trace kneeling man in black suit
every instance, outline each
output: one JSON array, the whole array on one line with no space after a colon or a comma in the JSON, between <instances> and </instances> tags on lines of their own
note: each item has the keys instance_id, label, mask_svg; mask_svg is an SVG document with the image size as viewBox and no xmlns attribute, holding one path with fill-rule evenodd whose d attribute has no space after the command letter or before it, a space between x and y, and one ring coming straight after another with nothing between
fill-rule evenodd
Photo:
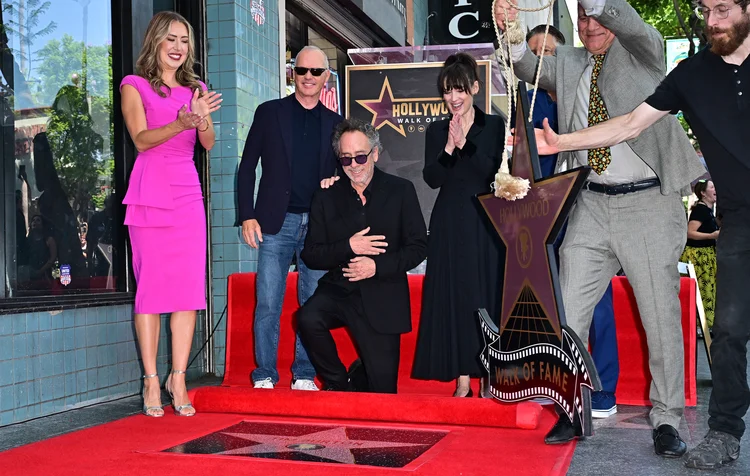
<instances>
[{"instance_id":1,"label":"kneeling man in black suit","mask_svg":"<svg viewBox=\"0 0 750 476\"><path fill-rule=\"evenodd\" d=\"M350 390L347 370L339 358L330 330L346 326L351 333L366 374L369 392L396 393L400 348L400 334L411 331L409 287L406 272L421 263L426 256L426 229L415 188L410 181L385 173L375 167L380 149L379 133L372 125L356 119L348 119L337 125L333 137L333 148L348 179L337 180L330 188L317 190L313 197L307 235L301 257L310 268L331 270L321 278L314 294L298 312L298 333L318 374L328 390Z\"/></svg>"}]
</instances>

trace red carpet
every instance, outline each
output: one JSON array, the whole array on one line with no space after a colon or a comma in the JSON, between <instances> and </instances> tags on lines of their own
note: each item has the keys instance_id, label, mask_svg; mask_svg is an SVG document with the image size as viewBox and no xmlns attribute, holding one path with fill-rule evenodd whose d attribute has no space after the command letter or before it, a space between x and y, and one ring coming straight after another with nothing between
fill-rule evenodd
<instances>
[{"instance_id":1,"label":"red carpet","mask_svg":"<svg viewBox=\"0 0 750 476\"><path fill-rule=\"evenodd\" d=\"M255 368L253 338L253 323L255 304L255 273L239 273L228 276L228 287L227 336L225 371L223 386L250 386L250 372ZM442 382L414 380L410 377L415 348L421 308L421 299L422 275L409 275L413 332L402 335L398 389L399 393L441 395L451 395L456 385L452 382ZM279 387L289 388L291 380L291 367L294 355L293 316L299 306L297 296L297 273L290 273L287 282L287 287L283 304L279 345L278 369L280 376ZM345 329L332 331L342 360L347 367L356 357L356 351Z\"/></svg>"},{"instance_id":2,"label":"red carpet","mask_svg":"<svg viewBox=\"0 0 750 476\"><path fill-rule=\"evenodd\" d=\"M556 420L551 408L528 402L518 405L509 405L483 399L452 399L453 383L425 382L410 378L421 300L421 276L410 275L414 332L402 336L402 355L399 378L399 396L332 392L295 392L288 390L293 342L292 316L296 308L296 274L290 275L284 306L279 354L280 388L276 390L251 389L249 375L254 366L252 328L254 305L254 274L236 274L229 277L227 349L224 387L206 387L190 392L199 414L193 418L178 418L169 413L163 420L136 416L0 453L1 474L48 475L171 475L240 474L272 476L303 473L311 476L335 474L358 475L402 474L407 471L416 475L485 475L489 473L520 475L565 475L576 445L545 446L542 438ZM242 422L293 422L311 424L346 425L449 432L444 438L403 468L393 469L348 464L289 461L240 456L164 453L166 449L176 447ZM647 402L649 379L645 341L629 286L625 280L615 280L615 305L621 368L617 402L624 404L643 404ZM686 346L686 395L688 404L695 404L695 289L690 281L683 280L681 294ZM345 331L336 331L335 336L342 357L347 365L356 355Z\"/></svg>"},{"instance_id":3,"label":"red carpet","mask_svg":"<svg viewBox=\"0 0 750 476\"><path fill-rule=\"evenodd\" d=\"M344 464L291 462L268 459L215 455L188 455L160 452L166 449L246 420L277 422L281 419L270 417L261 418L234 414L203 413L193 418L179 418L170 414L161 419L136 416L0 453L1 474L34 476L75 475L87 476L128 475L255 475L272 476L298 474L313 476L336 474L355 475L394 475L407 473L421 476L506 474L511 475L565 475L575 445L547 446L542 443L543 436L553 423L555 417L546 409L538 429L529 431L469 426L387 425L396 428L413 428L449 431L448 436L421 456L405 469L390 469ZM283 419L283 421L322 423L318 420ZM383 428L386 424L378 423L376 427Z\"/></svg>"},{"instance_id":4,"label":"red carpet","mask_svg":"<svg viewBox=\"0 0 750 476\"><path fill-rule=\"evenodd\" d=\"M645 333L641 324L632 289L624 277L616 277L613 281L615 315L620 363L620 376L617 389L617 402L626 405L650 405L648 395L651 378L648 368L648 352ZM250 373L255 367L254 359L252 326L255 303L255 273L242 273L230 275L228 282L228 322L225 375L223 385L228 386L250 386ZM399 394L450 395L455 387L453 383L415 380L410 377L421 307L421 288L423 275L409 275L412 315L412 332L403 335L401 341L402 351L399 376ZM695 287L692 278L682 278L680 293L684 337L686 405L695 406L697 402L696 383L696 340ZM293 334L293 314L298 307L296 273L290 273L283 306L279 347L278 369L280 373L279 387L289 388L294 341ZM333 332L342 359L347 365L356 358L356 353L348 336L344 330L340 329Z\"/></svg>"},{"instance_id":5,"label":"red carpet","mask_svg":"<svg viewBox=\"0 0 750 476\"><path fill-rule=\"evenodd\" d=\"M536 429L542 409L541 405L531 402L509 405L487 399L472 398L459 400L450 397L425 395L383 395L368 393L304 392L285 389L269 390L242 388L201 387L193 393L192 399L198 412L237 413L257 415L379 421L402 423L448 424L531 429ZM273 398L268 397L273 391Z\"/></svg>"},{"instance_id":6,"label":"red carpet","mask_svg":"<svg viewBox=\"0 0 750 476\"><path fill-rule=\"evenodd\" d=\"M648 365L648 350L645 332L641 323L633 291L626 278L617 276L613 281L613 294L620 366L620 373L617 388L617 403L625 405L641 405L650 406L649 393L651 377ZM685 362L685 397L687 406L695 406L697 402L696 375L696 293L694 280L690 278L681 278L680 299L681 303Z\"/></svg>"},{"instance_id":7,"label":"red carpet","mask_svg":"<svg viewBox=\"0 0 750 476\"><path fill-rule=\"evenodd\" d=\"M250 387L250 372L255 368L253 345L253 320L255 305L255 273L231 274L228 281L227 339L224 388L201 389L196 396L196 403L205 402L211 409L198 407L199 411L250 412L257 414L425 423L468 424L530 429L536 427L540 406L530 402L521 405L500 403L496 401L478 398L463 400L451 398L455 383L415 380L410 377L420 315L422 275L409 275L413 332L402 335L398 387L399 395L387 396L362 393L343 393L304 395L289 390L294 349L293 313L298 309L296 273L290 273L282 310L278 363L280 381L271 404ZM351 340L345 329L339 329L333 332L342 361L348 366L357 356ZM209 392L210 396L201 397L203 391ZM305 399L307 403L301 406L299 399ZM239 389L246 390L239 399ZM477 382L473 391L478 394Z\"/></svg>"}]
</instances>

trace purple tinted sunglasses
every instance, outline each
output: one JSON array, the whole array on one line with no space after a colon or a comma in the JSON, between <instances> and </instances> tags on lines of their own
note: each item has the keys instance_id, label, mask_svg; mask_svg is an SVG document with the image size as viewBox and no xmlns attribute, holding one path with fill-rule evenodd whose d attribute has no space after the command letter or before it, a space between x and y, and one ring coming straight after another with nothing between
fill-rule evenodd
<instances>
[{"instance_id":1,"label":"purple tinted sunglasses","mask_svg":"<svg viewBox=\"0 0 750 476\"><path fill-rule=\"evenodd\" d=\"M370 154L371 154L374 149L373 147L367 154L357 155L353 157L349 156L340 156L339 159L343 167L344 166L351 166L353 160L358 164L362 165L366 163Z\"/></svg>"}]
</instances>

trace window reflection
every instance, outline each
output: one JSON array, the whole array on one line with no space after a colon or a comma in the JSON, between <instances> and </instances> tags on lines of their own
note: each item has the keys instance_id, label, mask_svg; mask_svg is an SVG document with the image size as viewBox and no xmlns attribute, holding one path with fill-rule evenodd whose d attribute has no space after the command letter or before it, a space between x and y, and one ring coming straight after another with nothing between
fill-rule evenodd
<instances>
[{"instance_id":1,"label":"window reflection","mask_svg":"<svg viewBox=\"0 0 750 476\"><path fill-rule=\"evenodd\" d=\"M15 198L15 228L5 231L8 295L51 294L97 290L114 290L119 272L114 244L118 230L114 214L116 197L114 187L112 58L110 1L58 0L51 2L15 1L0 1L3 30L0 39L2 51L0 95L2 120L5 141L13 137L13 145L3 147L5 172L15 177L15 194L7 189L5 196Z\"/></svg>"}]
</instances>

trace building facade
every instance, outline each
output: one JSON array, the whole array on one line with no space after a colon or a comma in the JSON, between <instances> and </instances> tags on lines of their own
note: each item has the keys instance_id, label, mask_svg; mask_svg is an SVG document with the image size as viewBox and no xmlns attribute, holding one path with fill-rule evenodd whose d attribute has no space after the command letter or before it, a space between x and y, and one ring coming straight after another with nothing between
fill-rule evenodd
<instances>
[{"instance_id":1,"label":"building facade","mask_svg":"<svg viewBox=\"0 0 750 476\"><path fill-rule=\"evenodd\" d=\"M289 70L298 51L309 43L326 50L334 73L340 73L348 63L347 49L423 44L428 0L58 0L48 2L0 1L2 56L0 60L1 151L0 194L4 203L0 210L0 362L0 426L139 393L142 374L132 320L135 283L132 274L122 200L136 155L121 118L119 84L123 76L132 73L148 21L157 11L174 10L186 16L197 33L197 72L210 88L223 93L223 108L214 115L218 142L210 153L196 151L195 161L204 189L209 239L207 281L208 311L199 315L189 379L208 373L224 374L226 279L229 274L256 270L257 254L241 241L236 214L236 172L255 109L260 103L294 92ZM343 74L336 74L324 92L325 105L342 113ZM167 332L161 332L157 369L164 378L171 367ZM168 315L163 315L162 329L168 329Z\"/></svg>"}]
</instances>

